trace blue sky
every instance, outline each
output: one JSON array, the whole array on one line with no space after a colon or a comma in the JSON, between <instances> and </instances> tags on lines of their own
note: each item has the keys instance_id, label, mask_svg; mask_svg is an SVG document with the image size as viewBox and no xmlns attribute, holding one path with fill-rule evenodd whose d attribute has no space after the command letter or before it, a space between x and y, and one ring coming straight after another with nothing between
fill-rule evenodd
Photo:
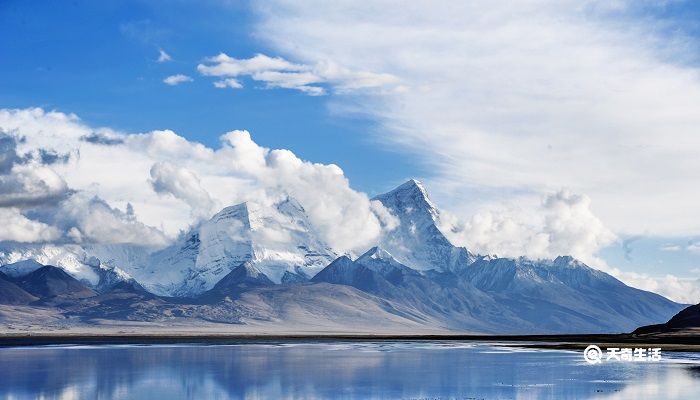
<instances>
[{"instance_id":1,"label":"blue sky","mask_svg":"<svg viewBox=\"0 0 700 400\"><path fill-rule=\"evenodd\" d=\"M291 149L303 159L340 165L357 188L375 194L406 178L421 175L422 168L397 152L373 144L368 132L376 127L371 119L329 113L328 99L285 90L213 90L211 80L197 79L188 84L171 87L163 84L163 78L175 74L196 75L195 67L203 58L225 52L234 57L245 58L270 51L253 33L254 16L246 3L188 2L173 3L134 1L115 2L74 1L63 3L46 1L31 4L21 1L4 1L0 6L0 35L6 39L0 41L0 53L4 62L0 63L0 108L40 107L76 114L91 126L107 126L129 132L144 132L156 129L171 129L188 138L216 148L221 134L234 129L246 129L252 133L256 142L266 147ZM174 59L167 63L157 63L160 48Z\"/></svg>"},{"instance_id":2,"label":"blue sky","mask_svg":"<svg viewBox=\"0 0 700 400\"><path fill-rule=\"evenodd\" d=\"M250 131L253 141L262 147L288 149L303 160L341 166L353 189L372 195L388 190L409 177L423 178L437 203L456 218L453 240L478 251L537 257L568 251L620 274L629 273L626 281L652 289L669 283L660 279L668 274L691 283L700 277L700 219L698 166L700 107L700 3L692 1L636 2L543 2L535 6L502 2L440 2L437 6L420 2L399 9L378 0L357 5L352 2L216 1L31 2L7 0L0 2L0 109L40 108L75 114L87 125L132 133L169 129L186 138L218 149L221 134L238 128ZM262 62L287 62L282 68L249 67L248 72L232 72L258 53L267 56ZM243 88L215 89L213 82L234 78ZM193 80L170 86L162 80L181 73ZM201 64L229 69L207 75L197 66ZM308 87L323 88L324 96L309 96ZM223 52L231 58L224 62L206 60ZM173 59L158 63L160 49ZM129 199L118 197L113 204L122 204Z\"/></svg>"}]
</instances>

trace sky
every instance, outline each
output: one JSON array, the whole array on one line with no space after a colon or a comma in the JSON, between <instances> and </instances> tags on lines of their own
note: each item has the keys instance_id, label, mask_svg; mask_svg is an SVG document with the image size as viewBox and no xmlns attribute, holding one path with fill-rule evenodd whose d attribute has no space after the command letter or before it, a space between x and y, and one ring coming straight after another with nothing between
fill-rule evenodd
<instances>
[{"instance_id":1,"label":"sky","mask_svg":"<svg viewBox=\"0 0 700 400\"><path fill-rule=\"evenodd\" d=\"M370 244L387 224L387 216L370 199L412 177L422 180L443 214L442 227L453 242L481 253L540 258L569 253L633 285L688 302L700 302L700 76L700 5L692 1L450 1L406 3L386 0L325 2L312 0L218 1L29 2L6 0L0 3L0 127L6 137L0 137L0 212L8 223L0 238L31 243L147 237L154 246L169 242L183 228L238 200L274 201L285 193L298 197L327 241L352 252Z\"/></svg>"}]
</instances>

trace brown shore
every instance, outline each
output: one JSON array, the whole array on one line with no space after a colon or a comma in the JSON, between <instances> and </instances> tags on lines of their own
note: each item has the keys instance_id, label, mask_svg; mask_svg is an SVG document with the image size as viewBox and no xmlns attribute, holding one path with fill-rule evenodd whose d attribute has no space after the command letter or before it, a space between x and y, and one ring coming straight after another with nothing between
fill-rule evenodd
<instances>
[{"instance_id":1,"label":"brown shore","mask_svg":"<svg viewBox=\"0 0 700 400\"><path fill-rule=\"evenodd\" d=\"M103 345L126 344L198 344L209 345L275 342L372 341L430 341L453 342L477 342L498 345L547 349L576 350L595 344L602 348L613 347L625 347L660 348L665 351L700 352L700 330L685 330L679 331L639 335L629 334L587 334L565 335L485 335L463 334L407 334L337 333L239 333L204 332L198 333L190 331L181 333L171 332L151 332L147 333L129 332L112 333L68 332L17 332L0 334L0 347L51 345Z\"/></svg>"}]
</instances>

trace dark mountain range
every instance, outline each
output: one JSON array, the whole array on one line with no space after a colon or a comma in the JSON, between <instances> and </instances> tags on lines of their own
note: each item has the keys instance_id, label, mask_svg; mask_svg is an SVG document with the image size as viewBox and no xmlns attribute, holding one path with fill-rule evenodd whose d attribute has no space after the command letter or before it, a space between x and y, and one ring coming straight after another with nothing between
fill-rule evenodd
<instances>
[{"instance_id":1,"label":"dark mountain range","mask_svg":"<svg viewBox=\"0 0 700 400\"><path fill-rule=\"evenodd\" d=\"M29 293L14 283L11 278L0 272L0 304L9 304L13 305L20 304L28 304L38 299L38 298Z\"/></svg>"},{"instance_id":2,"label":"dark mountain range","mask_svg":"<svg viewBox=\"0 0 700 400\"><path fill-rule=\"evenodd\" d=\"M95 296L97 293L61 269L53 266L44 266L24 276L20 277L16 280L17 285L34 296L41 298L63 297L77 299Z\"/></svg>"}]
</instances>

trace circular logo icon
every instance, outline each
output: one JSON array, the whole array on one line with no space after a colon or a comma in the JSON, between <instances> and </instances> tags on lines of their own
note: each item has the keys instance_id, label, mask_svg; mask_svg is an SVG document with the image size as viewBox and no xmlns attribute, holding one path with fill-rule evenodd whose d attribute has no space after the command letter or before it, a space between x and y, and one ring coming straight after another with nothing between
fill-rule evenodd
<instances>
[{"instance_id":1,"label":"circular logo icon","mask_svg":"<svg viewBox=\"0 0 700 400\"><path fill-rule=\"evenodd\" d=\"M596 364L601 363L602 359L602 350L598 346L594 345L589 345L584 351L584 360L590 364Z\"/></svg>"}]
</instances>

